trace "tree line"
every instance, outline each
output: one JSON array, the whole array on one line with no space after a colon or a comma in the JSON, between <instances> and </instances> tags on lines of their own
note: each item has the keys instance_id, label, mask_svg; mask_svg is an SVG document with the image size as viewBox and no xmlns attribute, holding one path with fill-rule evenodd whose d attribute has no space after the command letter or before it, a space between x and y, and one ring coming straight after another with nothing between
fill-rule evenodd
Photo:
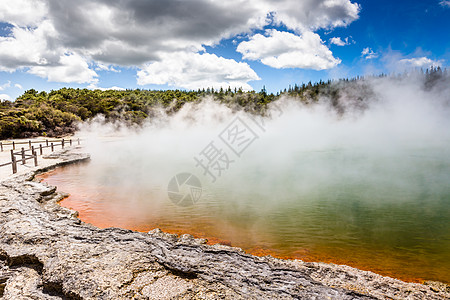
<instances>
[{"instance_id":1,"label":"tree line","mask_svg":"<svg viewBox=\"0 0 450 300\"><path fill-rule=\"evenodd\" d=\"M76 131L78 122L87 121L99 115L104 116L106 122L120 121L130 125L141 125L149 118L154 117L156 110L163 110L169 115L176 112L186 103L201 102L205 97L209 97L234 109L247 111L256 114L264 114L269 104L284 96L288 96L306 104L312 104L326 101L339 113L344 113L348 107L364 108L371 97L373 93L367 79L362 76L350 79L342 79L335 81L322 81L291 86L277 93L268 93L264 87L260 92L250 91L246 92L241 89L221 88L217 90L211 88L194 91L172 90L159 91L155 90L97 90L65 88L48 92L31 89L26 91L14 101L0 101L0 139L32 137L41 135L54 137L72 133ZM438 67L420 71L416 74L421 78L425 89L430 89L443 82L450 83L448 71ZM378 77L389 77L394 80L403 78L412 74L410 73L394 75L388 75L382 74Z\"/></svg>"}]
</instances>

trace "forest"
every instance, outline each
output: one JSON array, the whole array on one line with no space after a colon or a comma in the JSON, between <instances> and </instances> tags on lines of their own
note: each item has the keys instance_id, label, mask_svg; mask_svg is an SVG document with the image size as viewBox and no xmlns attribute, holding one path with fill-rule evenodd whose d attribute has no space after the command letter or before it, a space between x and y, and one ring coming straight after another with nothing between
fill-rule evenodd
<instances>
[{"instance_id":1,"label":"forest","mask_svg":"<svg viewBox=\"0 0 450 300\"><path fill-rule=\"evenodd\" d=\"M0 101L0 139L21 138L39 136L57 137L73 133L77 130L77 126L80 122L87 121L99 115L104 116L106 122L122 122L128 125L140 126L153 117L156 110L163 110L169 115L178 111L185 103L200 102L207 96L236 110L244 110L251 113L265 115L268 104L283 97L288 96L307 105L324 102L341 114L345 113L345 109L350 106L363 109L374 96L369 81L378 77L388 77L393 80L400 80L414 75L420 79L424 89L431 89L437 86L450 83L450 77L447 70L438 67L425 70L393 75L382 74L376 77L359 77L350 79L330 80L291 86L275 94L267 92L265 88L258 92L252 91L245 92L240 89L223 88L216 90L211 88L194 91L172 90L143 90L139 89L122 91L116 90L99 90L64 88L48 92L31 89L26 91L14 101Z\"/></svg>"}]
</instances>

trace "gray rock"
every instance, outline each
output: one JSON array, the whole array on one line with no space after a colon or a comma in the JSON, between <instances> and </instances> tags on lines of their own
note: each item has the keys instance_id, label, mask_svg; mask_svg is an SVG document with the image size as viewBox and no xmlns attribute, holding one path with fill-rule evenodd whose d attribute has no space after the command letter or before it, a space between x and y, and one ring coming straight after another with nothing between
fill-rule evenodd
<instances>
[{"instance_id":1,"label":"gray rock","mask_svg":"<svg viewBox=\"0 0 450 300\"><path fill-rule=\"evenodd\" d=\"M0 182L0 295L5 299L375 299L450 299L448 285L435 283L427 285L409 283L344 266L277 259L270 257L257 257L246 254L240 249L222 245L207 246L205 239L196 239L189 235L178 236L165 233L157 229L145 234L117 228L100 229L79 220L76 212L59 206L57 202L64 196L53 187L32 181L34 172ZM65 151L57 156L52 154L56 165L77 162L89 156Z\"/></svg>"}]
</instances>

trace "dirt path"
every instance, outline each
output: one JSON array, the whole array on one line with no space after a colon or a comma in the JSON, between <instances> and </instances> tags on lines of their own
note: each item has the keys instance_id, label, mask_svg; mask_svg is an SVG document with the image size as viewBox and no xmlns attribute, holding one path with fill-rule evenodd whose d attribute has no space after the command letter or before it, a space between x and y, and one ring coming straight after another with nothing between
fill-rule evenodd
<instances>
[{"instance_id":1,"label":"dirt path","mask_svg":"<svg viewBox=\"0 0 450 300\"><path fill-rule=\"evenodd\" d=\"M11 155L10 151L13 149L12 144L13 140L16 144L15 151L19 151L22 147L27 151L29 147L28 141L32 141L32 145L37 149L38 149L39 144L46 145L45 140L48 139L49 141L60 140L60 139L41 137L26 139L2 140L3 146L3 151L0 151L0 164L7 163L11 161ZM54 159L48 157L52 152L50 147L43 149L43 155L40 155L39 151L37 150L38 156L38 168L46 167L50 165L54 164ZM17 165L17 175L23 174L36 169L34 165L34 161L34 159L27 160L25 164L19 163ZM6 166L0 167L0 181L12 176L13 176L12 168L11 164ZM77 144L73 137L64 137L66 140L73 139L72 147L70 147L68 143L65 143L65 148L76 148ZM54 150L56 151L61 149L61 146L55 146ZM26 154L30 154L29 150ZM41 141L43 143L36 143Z\"/></svg>"}]
</instances>

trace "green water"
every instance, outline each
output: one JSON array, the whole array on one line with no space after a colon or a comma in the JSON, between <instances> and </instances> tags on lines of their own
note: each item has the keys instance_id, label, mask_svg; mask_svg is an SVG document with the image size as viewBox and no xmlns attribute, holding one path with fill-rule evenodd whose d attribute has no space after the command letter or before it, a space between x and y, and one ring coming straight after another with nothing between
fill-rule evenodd
<instances>
[{"instance_id":1,"label":"green water","mask_svg":"<svg viewBox=\"0 0 450 300\"><path fill-rule=\"evenodd\" d=\"M253 253L260 253L264 249L277 256L341 263L408 280L437 280L450 283L450 157L447 150L426 148L387 152L366 152L361 150L297 151L287 159L264 161L247 157L240 161L215 183L209 182L207 177L199 176L203 184L203 198L192 207L177 207L167 198L166 189L170 172L163 172L164 165L155 160L143 164L141 169L129 169L94 157L90 163L66 167L50 175L47 180L73 195L66 205L81 210L80 218L99 226L116 226L147 231L155 227L175 232L193 233L198 236L221 239ZM133 178L133 172L139 173L139 179Z\"/></svg>"}]
</instances>

